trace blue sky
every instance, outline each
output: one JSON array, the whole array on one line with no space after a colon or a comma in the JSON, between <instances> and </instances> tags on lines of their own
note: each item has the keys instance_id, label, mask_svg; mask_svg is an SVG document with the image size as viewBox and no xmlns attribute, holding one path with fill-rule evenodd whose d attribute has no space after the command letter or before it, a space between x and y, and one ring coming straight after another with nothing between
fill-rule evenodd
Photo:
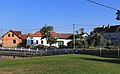
<instances>
[{"instance_id":1,"label":"blue sky","mask_svg":"<svg viewBox=\"0 0 120 74\"><path fill-rule=\"evenodd\" d=\"M4 29L3 30L3 33L8 30L10 29L15 30L20 30L24 33L32 32L34 30L39 29L45 25L46 24L54 26L56 32L62 32L67 33L72 32L72 24L76 24L76 30L80 28L85 28L86 33L87 32L90 32L92 29L93 28L97 26L83 26L86 25L106 25L106 27L109 23L110 25L119 24L120 22L120 21L116 20L116 16L115 14L117 11L111 9L105 8L101 6L91 3L85 0L0 0L0 28ZM92 0L118 9L120 9L119 3L120 5L120 0Z\"/></svg>"}]
</instances>

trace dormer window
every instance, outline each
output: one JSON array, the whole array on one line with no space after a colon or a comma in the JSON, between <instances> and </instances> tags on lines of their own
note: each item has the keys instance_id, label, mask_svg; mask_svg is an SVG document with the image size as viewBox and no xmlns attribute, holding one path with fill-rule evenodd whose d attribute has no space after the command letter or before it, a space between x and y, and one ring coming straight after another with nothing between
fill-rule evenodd
<instances>
[{"instance_id":1,"label":"dormer window","mask_svg":"<svg viewBox=\"0 0 120 74\"><path fill-rule=\"evenodd\" d=\"M14 34L12 34L12 37L14 37Z\"/></svg>"},{"instance_id":2,"label":"dormer window","mask_svg":"<svg viewBox=\"0 0 120 74\"><path fill-rule=\"evenodd\" d=\"M10 37L10 34L8 34L8 37Z\"/></svg>"}]
</instances>

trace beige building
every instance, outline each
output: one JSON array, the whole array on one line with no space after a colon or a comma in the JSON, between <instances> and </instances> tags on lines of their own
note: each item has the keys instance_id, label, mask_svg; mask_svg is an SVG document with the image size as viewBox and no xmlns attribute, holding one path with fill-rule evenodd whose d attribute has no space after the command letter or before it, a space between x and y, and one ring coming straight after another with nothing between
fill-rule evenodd
<instances>
[{"instance_id":1,"label":"beige building","mask_svg":"<svg viewBox=\"0 0 120 74\"><path fill-rule=\"evenodd\" d=\"M18 44L27 39L28 35L22 34L21 35L21 31L13 31L11 30L9 31L3 35L2 40L3 38L3 42L2 46L7 47L16 47Z\"/></svg>"}]
</instances>

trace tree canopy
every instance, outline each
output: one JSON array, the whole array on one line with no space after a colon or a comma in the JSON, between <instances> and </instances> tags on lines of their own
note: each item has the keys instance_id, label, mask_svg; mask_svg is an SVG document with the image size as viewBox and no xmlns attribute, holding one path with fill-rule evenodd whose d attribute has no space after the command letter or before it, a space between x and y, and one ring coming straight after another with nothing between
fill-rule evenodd
<instances>
[{"instance_id":1,"label":"tree canopy","mask_svg":"<svg viewBox=\"0 0 120 74\"><path fill-rule=\"evenodd\" d=\"M91 33L91 34L88 38L87 40L90 47L91 46L103 46L107 44L108 43L108 39L107 41L100 33Z\"/></svg>"},{"instance_id":2,"label":"tree canopy","mask_svg":"<svg viewBox=\"0 0 120 74\"><path fill-rule=\"evenodd\" d=\"M55 27L46 25L44 26L40 29L40 33L42 34L45 39L46 37L47 42L51 45L50 46L58 41L55 41L58 39L51 34L51 32L55 29L53 28Z\"/></svg>"},{"instance_id":3,"label":"tree canopy","mask_svg":"<svg viewBox=\"0 0 120 74\"><path fill-rule=\"evenodd\" d=\"M43 26L40 30L40 31L42 35L47 37L47 36L51 35L50 34L54 29L54 27L52 26L48 26L47 25Z\"/></svg>"}]
</instances>

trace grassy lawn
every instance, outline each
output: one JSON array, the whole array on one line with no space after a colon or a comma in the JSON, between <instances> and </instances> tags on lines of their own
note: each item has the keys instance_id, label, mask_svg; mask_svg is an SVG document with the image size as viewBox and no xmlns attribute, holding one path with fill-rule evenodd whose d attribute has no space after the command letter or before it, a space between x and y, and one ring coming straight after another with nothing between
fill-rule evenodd
<instances>
[{"instance_id":1,"label":"grassy lawn","mask_svg":"<svg viewBox=\"0 0 120 74\"><path fill-rule=\"evenodd\" d=\"M120 61L119 59L109 58L104 58L95 56L76 54L72 54L68 55L54 56L47 56L32 58L21 59L13 60L1 60L0 63L0 73L7 74L25 74L23 73L28 74L120 74Z\"/></svg>"}]
</instances>

